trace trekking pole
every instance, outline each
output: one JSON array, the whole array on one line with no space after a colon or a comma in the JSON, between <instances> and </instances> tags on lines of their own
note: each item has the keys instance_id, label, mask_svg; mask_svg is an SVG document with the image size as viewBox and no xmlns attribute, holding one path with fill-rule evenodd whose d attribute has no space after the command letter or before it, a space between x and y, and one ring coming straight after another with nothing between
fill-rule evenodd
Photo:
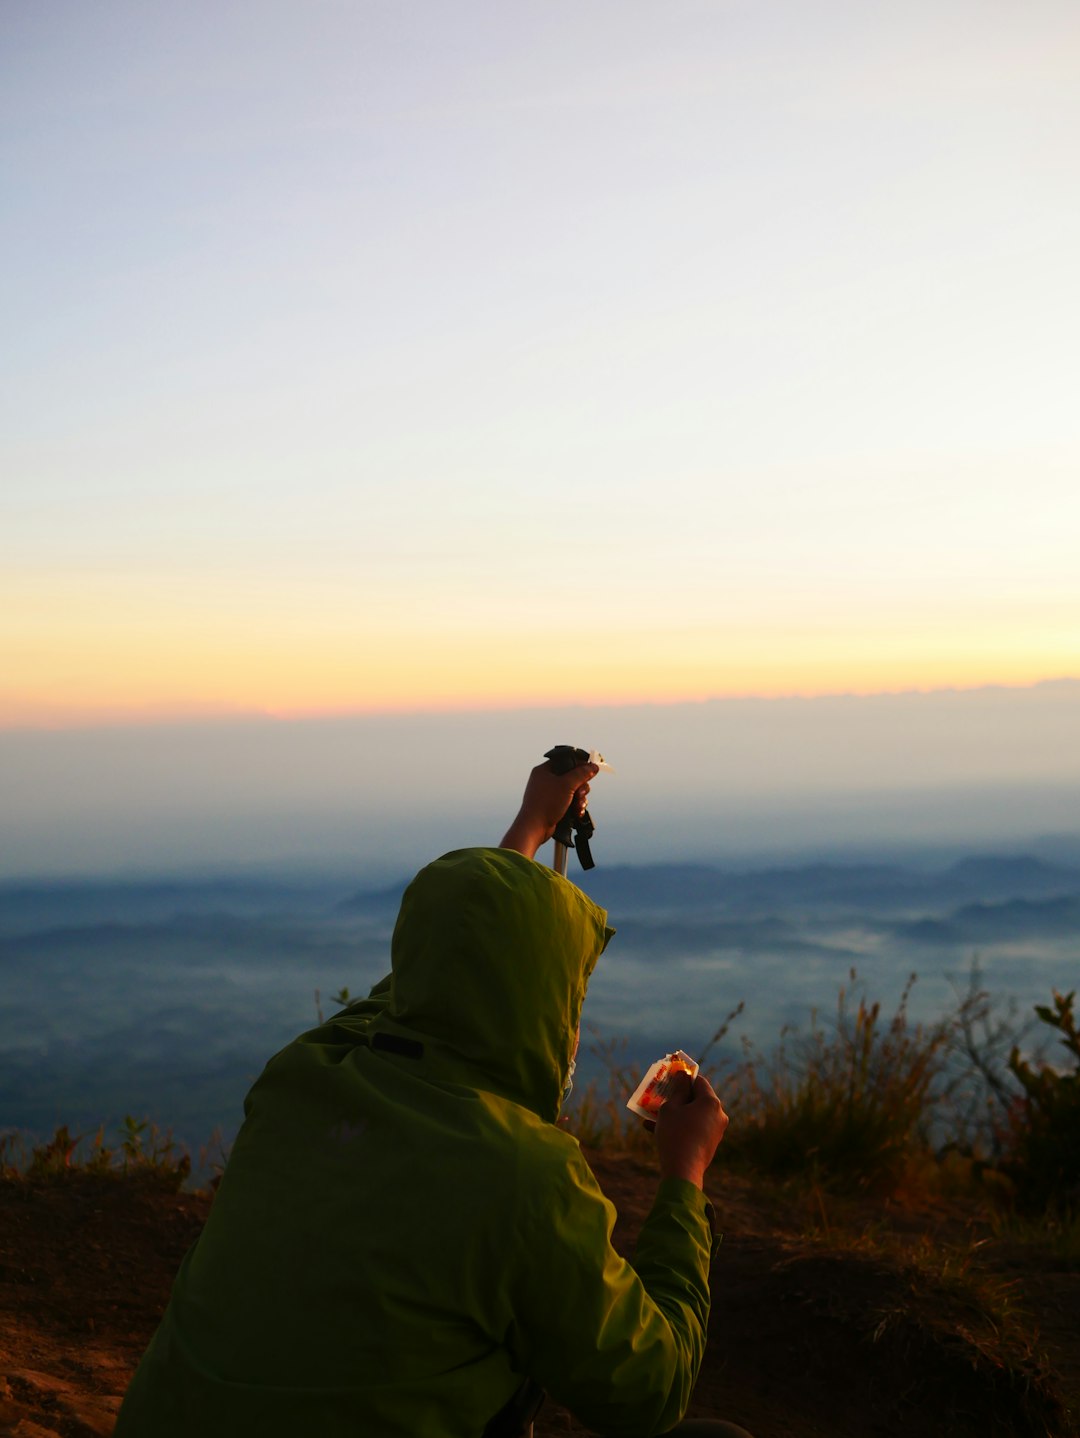
<instances>
[{"instance_id":1,"label":"trekking pole","mask_svg":"<svg viewBox=\"0 0 1080 1438\"><path fill-rule=\"evenodd\" d=\"M595 866L589 844L596 827L587 809L579 816L573 799L554 832L554 861L552 866L557 874L566 877L569 849L576 849L583 869L588 870ZM584 763L592 762L602 770L611 770L600 753L566 745L558 745L544 754L556 774L566 773Z\"/></svg>"}]
</instances>

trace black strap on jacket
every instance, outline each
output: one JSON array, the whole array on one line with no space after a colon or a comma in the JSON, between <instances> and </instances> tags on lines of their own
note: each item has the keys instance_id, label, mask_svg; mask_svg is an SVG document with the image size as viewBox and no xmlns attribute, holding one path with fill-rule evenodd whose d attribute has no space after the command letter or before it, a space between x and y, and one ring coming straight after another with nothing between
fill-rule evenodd
<instances>
[{"instance_id":1,"label":"black strap on jacket","mask_svg":"<svg viewBox=\"0 0 1080 1438\"><path fill-rule=\"evenodd\" d=\"M366 1046L378 1051L383 1051L414 1059L422 1059L424 1054L424 1046L422 1042L389 1033L377 1032L370 1036L359 1035L354 1041L360 1046Z\"/></svg>"}]
</instances>

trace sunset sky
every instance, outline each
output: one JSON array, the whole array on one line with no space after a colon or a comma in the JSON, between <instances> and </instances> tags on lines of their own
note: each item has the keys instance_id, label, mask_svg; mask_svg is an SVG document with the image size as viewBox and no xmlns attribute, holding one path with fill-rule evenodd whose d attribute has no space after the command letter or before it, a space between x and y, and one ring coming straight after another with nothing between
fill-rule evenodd
<instances>
[{"instance_id":1,"label":"sunset sky","mask_svg":"<svg viewBox=\"0 0 1080 1438\"><path fill-rule=\"evenodd\" d=\"M918 0L886 7L861 0L351 0L196 0L180 5L57 2L4 6L0 18L0 127L5 199L0 430L0 727L35 730L195 716L498 708L1022 685L1080 674L1080 9L1074 0Z\"/></svg>"}]
</instances>

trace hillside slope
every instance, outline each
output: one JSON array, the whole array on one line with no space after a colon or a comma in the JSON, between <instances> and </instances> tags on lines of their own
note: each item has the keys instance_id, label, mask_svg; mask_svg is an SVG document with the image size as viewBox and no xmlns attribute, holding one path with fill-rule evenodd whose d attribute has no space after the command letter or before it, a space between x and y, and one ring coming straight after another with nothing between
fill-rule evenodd
<instances>
[{"instance_id":1,"label":"hillside slope","mask_svg":"<svg viewBox=\"0 0 1080 1438\"><path fill-rule=\"evenodd\" d=\"M1046 1250L989 1240L976 1215L961 1208L909 1209L866 1202L841 1208L817 1195L793 1197L716 1169L710 1186L726 1236L714 1272L714 1310L705 1365L691 1412L740 1420L759 1438L1025 1438L1072 1438L1080 1402L1080 1274ZM0 1434L18 1438L109 1438L125 1384L164 1307L173 1274L210 1208L208 1194L168 1194L140 1182L76 1173L59 1182L0 1182ZM599 1180L621 1212L615 1241L628 1249L647 1210L655 1180L650 1165L626 1155L591 1153ZM549 1403L537 1423L537 1438L586 1433L565 1411ZM989 1292L996 1302L985 1308L976 1298Z\"/></svg>"}]
</instances>

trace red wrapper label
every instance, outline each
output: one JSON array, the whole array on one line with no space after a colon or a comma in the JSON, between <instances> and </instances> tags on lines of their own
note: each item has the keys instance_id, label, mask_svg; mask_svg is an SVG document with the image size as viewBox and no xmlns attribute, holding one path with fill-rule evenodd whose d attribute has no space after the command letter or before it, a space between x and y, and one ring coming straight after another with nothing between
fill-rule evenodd
<instances>
[{"instance_id":1,"label":"red wrapper label","mask_svg":"<svg viewBox=\"0 0 1080 1438\"><path fill-rule=\"evenodd\" d=\"M680 1049L652 1064L627 1104L627 1108L643 1118L652 1119L667 1100L675 1077L679 1073L686 1072L693 1078L698 1074L698 1064Z\"/></svg>"}]
</instances>

